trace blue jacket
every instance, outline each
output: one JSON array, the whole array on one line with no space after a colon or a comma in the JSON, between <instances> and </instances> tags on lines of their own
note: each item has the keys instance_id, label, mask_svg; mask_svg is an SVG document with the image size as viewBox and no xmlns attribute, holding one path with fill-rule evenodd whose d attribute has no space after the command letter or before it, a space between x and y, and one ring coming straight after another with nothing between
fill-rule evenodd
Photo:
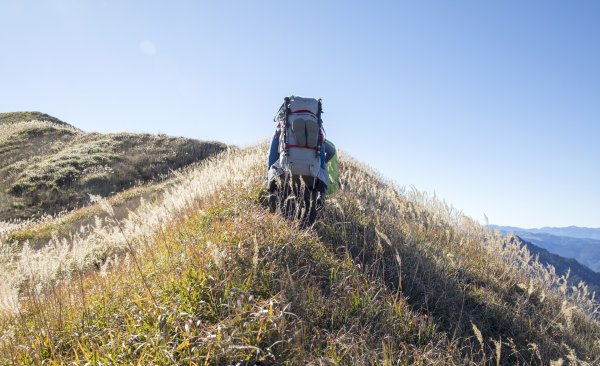
<instances>
[{"instance_id":1,"label":"blue jacket","mask_svg":"<svg viewBox=\"0 0 600 366\"><path fill-rule=\"evenodd\" d=\"M268 160L267 171L279 158L279 150L278 152L279 145L279 141L281 130L280 128L277 128L272 138L271 144L270 147Z\"/></svg>"}]
</instances>

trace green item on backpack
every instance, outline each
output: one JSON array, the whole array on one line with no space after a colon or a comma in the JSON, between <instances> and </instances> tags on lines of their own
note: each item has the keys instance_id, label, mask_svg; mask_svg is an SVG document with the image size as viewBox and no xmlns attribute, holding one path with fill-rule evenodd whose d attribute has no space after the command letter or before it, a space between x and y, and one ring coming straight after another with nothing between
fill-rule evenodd
<instances>
[{"instance_id":1,"label":"green item on backpack","mask_svg":"<svg viewBox=\"0 0 600 366\"><path fill-rule=\"evenodd\" d=\"M332 194L336 192L339 188L339 170L338 165L337 152L327 164L327 172L330 179L330 183L327 189L327 195Z\"/></svg>"}]
</instances>

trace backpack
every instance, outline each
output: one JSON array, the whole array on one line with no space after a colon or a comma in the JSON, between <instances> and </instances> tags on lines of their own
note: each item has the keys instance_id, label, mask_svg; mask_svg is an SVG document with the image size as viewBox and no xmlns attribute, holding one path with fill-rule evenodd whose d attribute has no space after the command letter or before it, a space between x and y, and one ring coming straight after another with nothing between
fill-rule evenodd
<instances>
[{"instance_id":1,"label":"backpack","mask_svg":"<svg viewBox=\"0 0 600 366\"><path fill-rule=\"evenodd\" d=\"M279 143L280 163L281 167L295 175L315 177L321 177L322 148L324 139L321 116L322 112L321 99L307 98L295 96L285 97L284 102L275 118L281 130Z\"/></svg>"}]
</instances>

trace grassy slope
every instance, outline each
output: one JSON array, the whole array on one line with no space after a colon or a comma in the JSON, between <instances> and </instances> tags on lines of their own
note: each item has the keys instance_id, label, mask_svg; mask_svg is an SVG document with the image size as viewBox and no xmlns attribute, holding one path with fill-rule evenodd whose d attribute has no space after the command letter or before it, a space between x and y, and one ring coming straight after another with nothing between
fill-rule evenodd
<instances>
[{"instance_id":1,"label":"grassy slope","mask_svg":"<svg viewBox=\"0 0 600 366\"><path fill-rule=\"evenodd\" d=\"M22 247L24 243L35 249L43 247L54 237L69 237L98 220L106 219L107 215L101 208L99 204L95 203L63 214L51 217L46 217L41 220L15 222L4 227L0 226L0 239L13 249ZM116 218L126 218L129 212L136 209L145 201L155 202L161 197L165 189L177 183L177 176L158 182L152 182L134 187L108 197L107 201L114 208Z\"/></svg>"},{"instance_id":2,"label":"grassy slope","mask_svg":"<svg viewBox=\"0 0 600 366\"><path fill-rule=\"evenodd\" d=\"M585 298L585 288L567 290L563 280L534 262L524 248L491 233L443 205L419 194L394 188L364 167L347 159L341 160L343 190L331 199L324 219L308 232L267 211L259 204L265 146L228 153L185 174L166 194L163 202L142 204L130 218L114 221L111 206L101 203L109 216L65 242L55 239L37 253L24 248L18 263L7 260L3 267L0 306L19 311L14 315L7 314L1 319L0 356L7 363L71 362L164 364L198 362L209 364L268 363L375 364L459 364L543 364L559 359L594 364L600 352L600 326L594 318L596 307Z\"/></svg>"},{"instance_id":3,"label":"grassy slope","mask_svg":"<svg viewBox=\"0 0 600 366\"><path fill-rule=\"evenodd\" d=\"M0 183L0 220L25 219L44 214L53 214L89 203L89 193L104 196L121 191L139 182L145 182L220 152L226 147L222 143L204 142L190 139L129 133L111 134L85 133L53 117L36 112L0 113Z\"/></svg>"}]
</instances>

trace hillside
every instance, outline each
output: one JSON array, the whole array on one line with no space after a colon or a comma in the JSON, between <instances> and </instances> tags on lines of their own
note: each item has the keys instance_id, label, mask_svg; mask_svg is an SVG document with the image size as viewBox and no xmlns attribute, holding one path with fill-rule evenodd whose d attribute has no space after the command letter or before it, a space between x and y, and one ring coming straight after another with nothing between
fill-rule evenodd
<instances>
[{"instance_id":1,"label":"hillside","mask_svg":"<svg viewBox=\"0 0 600 366\"><path fill-rule=\"evenodd\" d=\"M214 155L226 148L224 144L213 142L204 142L191 139L158 135L122 133L105 134L84 132L54 117L37 112L18 112L14 113L0 113L0 221L40 217L46 214L52 215L67 210L71 210L89 203L89 194L108 196L139 183L147 182L180 168Z\"/></svg>"},{"instance_id":2,"label":"hillside","mask_svg":"<svg viewBox=\"0 0 600 366\"><path fill-rule=\"evenodd\" d=\"M518 239L499 236L442 203L417 191L408 191L390 184L366 167L343 155L340 160L342 190L330 197L322 218L311 229L301 230L298 224L271 213L262 204L261 194L267 145L230 150L180 174L155 199L144 201L126 217L117 211L113 202L96 198L95 206L105 210L98 218L68 234L54 235L40 250L5 242L12 229L0 233L2 257L0 276L0 364L76 363L83 364L211 364L269 365L280 364L365 365L373 364L435 365L597 364L600 360L600 325L598 321L598 303L591 300L586 285L569 289L566 280L536 261Z\"/></svg>"}]
</instances>

